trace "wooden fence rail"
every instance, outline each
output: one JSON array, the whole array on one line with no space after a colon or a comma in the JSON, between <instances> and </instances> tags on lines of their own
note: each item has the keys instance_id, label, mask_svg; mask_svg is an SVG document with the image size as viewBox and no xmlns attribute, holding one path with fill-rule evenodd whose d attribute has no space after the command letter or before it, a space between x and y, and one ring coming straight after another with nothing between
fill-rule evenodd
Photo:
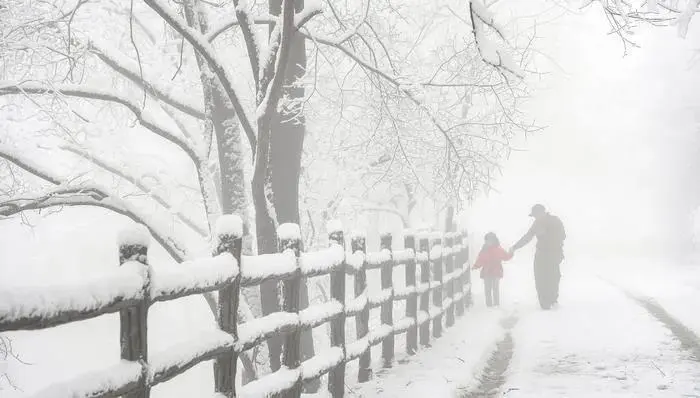
<instances>
[{"instance_id":1,"label":"wooden fence rail","mask_svg":"<svg viewBox=\"0 0 700 398\"><path fill-rule=\"evenodd\" d=\"M434 337L440 337L444 326L450 328L471 302L467 246L459 234L420 236L405 233L403 249L393 251L393 236L382 234L379 252L367 253L365 236L356 233L346 251L345 236L339 223L330 223L329 247L315 252L301 253L299 226L288 224L279 227L280 253L255 256L241 256L242 224L237 216L222 216L217 225L216 249L212 258L186 262L167 271L154 271L148 264L148 234L143 227L127 233L119 241L120 266L98 280L91 280L79 285L14 291L0 313L0 331L37 330L117 312L120 316L121 363L99 374L92 373L48 389L54 397L59 389L67 396L148 398L153 386L171 379L203 361L214 360L215 391L223 397L252 396L300 397L303 382L328 374L328 389L333 397L343 397L348 362L358 359L358 382L365 382L372 377L371 347L382 343L382 366L391 368L395 355L395 336L406 334L406 353L412 354L429 345L431 322ZM161 352L150 353L147 346L147 320L149 307L154 303L218 290L218 329L185 346L180 345ZM235 383L239 354L276 335L284 336L282 369L244 385L237 393ZM257 285L266 280L280 281L283 285L284 310L241 324L236 321L240 288ZM330 322L330 349L302 362L300 351L301 331ZM330 275L330 301L299 309L299 292L303 278ZM380 269L381 288L379 293L369 294L367 272ZM346 342L345 320L355 317L356 341ZM370 311L380 307L381 326L369 329ZM404 265L405 286L394 286L394 269ZM405 301L405 317L394 320L394 302ZM346 300L346 278L353 275L353 299Z\"/></svg>"}]
</instances>

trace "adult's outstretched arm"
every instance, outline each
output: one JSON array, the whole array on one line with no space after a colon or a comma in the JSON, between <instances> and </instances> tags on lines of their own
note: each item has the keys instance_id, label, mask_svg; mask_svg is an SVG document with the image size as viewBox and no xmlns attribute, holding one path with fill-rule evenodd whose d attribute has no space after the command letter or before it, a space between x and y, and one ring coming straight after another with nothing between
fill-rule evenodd
<instances>
[{"instance_id":1,"label":"adult's outstretched arm","mask_svg":"<svg viewBox=\"0 0 700 398\"><path fill-rule=\"evenodd\" d=\"M511 253L525 246L526 245L534 238L535 234L535 230L536 222L533 222L532 226L530 228L523 237L519 240L511 247L510 251Z\"/></svg>"}]
</instances>

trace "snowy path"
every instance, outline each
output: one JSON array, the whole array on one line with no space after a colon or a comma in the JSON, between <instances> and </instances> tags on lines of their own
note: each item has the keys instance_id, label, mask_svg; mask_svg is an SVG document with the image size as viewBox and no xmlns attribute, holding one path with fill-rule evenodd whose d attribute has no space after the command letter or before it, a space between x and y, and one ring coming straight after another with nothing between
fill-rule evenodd
<instances>
[{"instance_id":1,"label":"snowy path","mask_svg":"<svg viewBox=\"0 0 700 398\"><path fill-rule=\"evenodd\" d=\"M700 364L698 335L679 321L665 313L660 306L648 305L629 296L621 289L601 279L588 267L566 266L559 309L541 312L536 303L530 265L523 261L509 265L503 285L503 296L501 309L485 309L478 281L474 288L476 304L470 311L471 319L450 330L447 338L435 341L433 347L367 384L359 386L348 395L354 397L386 396L479 398L484 397L532 398L637 397L700 397ZM455 371L455 356L461 358L461 370Z\"/></svg>"},{"instance_id":2,"label":"snowy path","mask_svg":"<svg viewBox=\"0 0 700 398\"><path fill-rule=\"evenodd\" d=\"M590 275L583 273L570 273L567 278L575 279L575 283L565 283L562 298L563 306L555 311L530 313L521 317L513 332L514 355L506 374L506 381L501 391L509 397L693 397L700 396L700 364L668 328L654 318L649 312L618 289Z\"/></svg>"}]
</instances>

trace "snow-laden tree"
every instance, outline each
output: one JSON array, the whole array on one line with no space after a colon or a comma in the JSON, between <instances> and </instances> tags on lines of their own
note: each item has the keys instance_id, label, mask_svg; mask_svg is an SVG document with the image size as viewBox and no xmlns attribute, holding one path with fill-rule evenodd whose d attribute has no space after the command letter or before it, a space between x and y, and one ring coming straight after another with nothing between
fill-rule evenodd
<instances>
[{"instance_id":1,"label":"snow-laden tree","mask_svg":"<svg viewBox=\"0 0 700 398\"><path fill-rule=\"evenodd\" d=\"M283 1L267 46L259 46L252 31L247 32L255 90L246 97L222 57L236 46L222 46L219 52L209 43L209 14L200 3L190 0L177 7L156 0L139 9L116 2L89 3L82 1L73 4L17 2L2 10L13 24L5 25L3 52L17 58L3 72L2 95L17 95L8 105L16 115L30 108L33 103L41 114L51 118L50 127L41 130L41 146L51 151L51 162L36 161L37 154L4 140L1 155L10 165L9 172L19 168L53 186L40 195L14 197L2 204L2 215L9 216L22 211L69 205L99 206L127 216L148 226L156 240L178 261L200 253L190 244L195 236L207 242L213 223L221 213L248 213L248 190L244 181L246 158L239 126L243 130L255 159L252 189L258 222L251 225L260 237L258 247L261 252L275 251L274 218L267 195L270 123L282 93L282 85L292 36L319 8L294 13L294 1ZM125 140L123 128L137 120L137 139ZM246 27L250 10L243 4L233 14ZM74 167L80 167L70 156L89 164L86 172L75 173ZM276 301L275 285L268 294ZM123 108L104 107L104 103L119 105ZM69 163L68 169L60 167L62 160ZM50 94L41 101L33 96ZM213 310L215 301L208 297Z\"/></svg>"},{"instance_id":2,"label":"snow-laden tree","mask_svg":"<svg viewBox=\"0 0 700 398\"><path fill-rule=\"evenodd\" d=\"M362 9L339 4L310 23L307 30L326 31L325 36L340 36L340 41L318 36L309 58L308 79L316 94L305 106L307 117L328 126L324 131L314 126L309 130L304 182L312 194L305 199L309 206L333 207L340 218L357 219L360 214L392 214L405 227L427 222L423 214L413 214L419 203L429 202L438 208L463 205L479 191L487 189L501 159L509 153L511 138L538 130L519 112L527 94L521 77L530 73L527 69L527 42L520 48L509 44L508 33L482 4L473 22L468 4L439 0L428 5L404 1L387 12L381 8L382 2L375 2ZM316 214L315 226L324 226L323 214ZM342 88L341 95L334 95L335 85ZM487 56L488 63L481 61L480 50ZM482 45L478 47L475 37L480 37ZM335 168L324 165L343 165Z\"/></svg>"},{"instance_id":3,"label":"snow-laden tree","mask_svg":"<svg viewBox=\"0 0 700 398\"><path fill-rule=\"evenodd\" d=\"M11 0L2 4L0 115L4 129L0 144L2 191L1 216L12 217L29 210L55 209L64 206L96 206L121 214L147 226L158 243L177 261L207 254L213 222L223 213L240 213L247 219L250 249L262 253L276 251L276 225L299 219L300 196L304 212L318 227L322 218L367 211L404 201L408 211L423 200L454 207L488 186L501 158L507 154L511 137L535 130L517 110L525 95L522 77L528 73L526 51L509 44L508 34L483 3L442 0L433 2L409 1L397 5L387 0L324 2L281 0L266 2L185 0L51 1ZM262 285L262 314L278 309L276 285ZM279 367L279 343L270 343L270 365ZM245 366L252 372L251 359L243 357Z\"/></svg>"}]
</instances>

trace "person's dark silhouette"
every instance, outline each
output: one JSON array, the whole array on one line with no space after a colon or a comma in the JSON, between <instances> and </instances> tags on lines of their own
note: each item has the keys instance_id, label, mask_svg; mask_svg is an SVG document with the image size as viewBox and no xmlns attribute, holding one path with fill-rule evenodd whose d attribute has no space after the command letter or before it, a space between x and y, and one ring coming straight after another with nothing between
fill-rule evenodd
<instances>
[{"instance_id":1,"label":"person's dark silhouette","mask_svg":"<svg viewBox=\"0 0 700 398\"><path fill-rule=\"evenodd\" d=\"M563 252L563 243L567 236L562 222L558 217L548 213L543 205L537 204L532 207L530 216L534 218L534 222L526 234L517 242L513 246L509 251L512 253L526 245L535 237L537 238L536 250L534 258L534 273L539 302L543 309L549 309L558 302L560 278L561 278L560 265L564 257Z\"/></svg>"}]
</instances>

